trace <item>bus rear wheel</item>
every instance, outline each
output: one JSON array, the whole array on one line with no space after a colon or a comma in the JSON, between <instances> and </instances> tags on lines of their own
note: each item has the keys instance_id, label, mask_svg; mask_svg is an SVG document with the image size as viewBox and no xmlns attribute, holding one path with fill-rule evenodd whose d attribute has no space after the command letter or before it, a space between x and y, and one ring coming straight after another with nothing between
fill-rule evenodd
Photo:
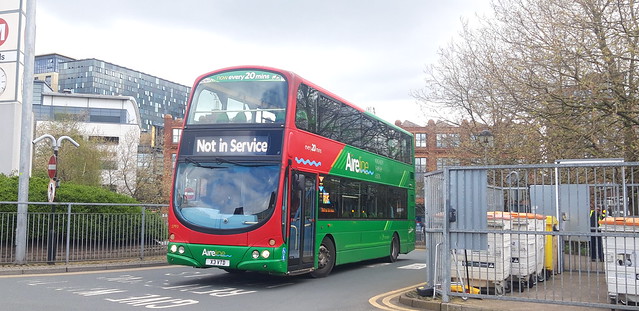
<instances>
[{"instance_id":1,"label":"bus rear wheel","mask_svg":"<svg viewBox=\"0 0 639 311\"><path fill-rule=\"evenodd\" d=\"M311 276L316 278L325 277L331 272L335 264L335 246L330 238L325 237L322 241L319 249L318 260L318 268L312 272L311 271Z\"/></svg>"},{"instance_id":2,"label":"bus rear wheel","mask_svg":"<svg viewBox=\"0 0 639 311\"><path fill-rule=\"evenodd\" d=\"M391 242L390 249L390 254L388 258L389 262L396 262L398 258L399 252L399 240L396 234L394 234Z\"/></svg>"}]
</instances>

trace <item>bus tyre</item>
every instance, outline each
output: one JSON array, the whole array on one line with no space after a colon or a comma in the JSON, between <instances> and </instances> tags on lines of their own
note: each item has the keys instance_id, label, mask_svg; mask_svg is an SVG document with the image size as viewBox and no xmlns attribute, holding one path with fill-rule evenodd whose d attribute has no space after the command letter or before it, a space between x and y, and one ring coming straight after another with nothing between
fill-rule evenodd
<instances>
[{"instance_id":1,"label":"bus tyre","mask_svg":"<svg viewBox=\"0 0 639 311\"><path fill-rule=\"evenodd\" d=\"M311 276L317 278L326 277L332 270L335 264L335 247L331 239L326 236L322 241L319 249L318 258L318 268L312 272L311 271Z\"/></svg>"},{"instance_id":2,"label":"bus tyre","mask_svg":"<svg viewBox=\"0 0 639 311\"><path fill-rule=\"evenodd\" d=\"M394 234L390 245L390 254L388 258L389 262L396 262L398 258L399 252L399 240L396 234Z\"/></svg>"}]
</instances>

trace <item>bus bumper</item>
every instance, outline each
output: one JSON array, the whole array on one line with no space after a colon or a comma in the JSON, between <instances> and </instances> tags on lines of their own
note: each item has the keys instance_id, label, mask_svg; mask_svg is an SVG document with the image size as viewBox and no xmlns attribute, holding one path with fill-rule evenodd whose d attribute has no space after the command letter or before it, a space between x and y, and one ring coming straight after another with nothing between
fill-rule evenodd
<instances>
[{"instance_id":1,"label":"bus bumper","mask_svg":"<svg viewBox=\"0 0 639 311\"><path fill-rule=\"evenodd\" d=\"M170 243L166 261L170 264L190 266L198 268L212 268L212 267L230 270L238 270L264 272L275 274L286 274L287 268L286 247L254 247L232 246L217 246L193 244L182 243ZM228 260L228 266L214 265L207 265L207 260L212 258ZM266 250L270 254L266 259L263 255ZM181 248L181 253L176 251L170 251L177 248ZM258 255L256 259L253 255L256 251ZM215 252L210 252L211 249L215 249ZM171 247L175 244L177 247Z\"/></svg>"},{"instance_id":2,"label":"bus bumper","mask_svg":"<svg viewBox=\"0 0 639 311\"><path fill-rule=\"evenodd\" d=\"M170 264L180 265L191 266L200 268L204 268L204 266L199 263L194 259L186 256L176 254L172 254L171 253L167 254L167 262Z\"/></svg>"}]
</instances>

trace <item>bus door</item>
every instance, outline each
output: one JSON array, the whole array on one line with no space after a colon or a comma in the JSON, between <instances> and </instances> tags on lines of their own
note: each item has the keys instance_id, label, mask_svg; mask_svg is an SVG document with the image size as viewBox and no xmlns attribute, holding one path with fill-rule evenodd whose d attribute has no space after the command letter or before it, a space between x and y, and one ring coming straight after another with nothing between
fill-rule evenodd
<instances>
[{"instance_id":1,"label":"bus door","mask_svg":"<svg viewBox=\"0 0 639 311\"><path fill-rule=\"evenodd\" d=\"M312 268L314 264L315 220L315 210L317 194L317 179L315 174L293 171L291 174L289 219L290 223L289 240L289 257L288 259L289 271L293 271Z\"/></svg>"}]
</instances>

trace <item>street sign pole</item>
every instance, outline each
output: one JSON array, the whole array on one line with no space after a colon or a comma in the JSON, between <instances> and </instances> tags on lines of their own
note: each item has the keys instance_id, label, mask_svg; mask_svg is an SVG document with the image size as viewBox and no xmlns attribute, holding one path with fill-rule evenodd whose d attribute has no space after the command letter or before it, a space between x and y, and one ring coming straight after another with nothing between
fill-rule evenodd
<instances>
[{"instance_id":1,"label":"street sign pole","mask_svg":"<svg viewBox=\"0 0 639 311\"><path fill-rule=\"evenodd\" d=\"M57 238L54 224L55 220L56 204L51 204L51 212L49 216L49 222L47 245L47 263L51 265L55 264L57 249ZM57 185L57 162L58 148L54 147L54 154L50 158L47 169L50 180L48 187L48 202L53 203L54 202Z\"/></svg>"},{"instance_id":2,"label":"street sign pole","mask_svg":"<svg viewBox=\"0 0 639 311\"><path fill-rule=\"evenodd\" d=\"M35 144L40 141L47 138L52 141L54 155L53 153L48 163L47 169L50 180L48 187L48 202L53 203L55 198L55 192L58 185L57 171L58 157L58 152L63 140L68 140L77 147L79 147L78 143L68 136L61 136L56 140L51 134L44 134L31 142ZM47 264L55 264L55 260L57 249L57 237L55 233L54 225L56 218L55 210L57 205L51 204L51 212L49 216L49 221L47 245Z\"/></svg>"},{"instance_id":3,"label":"street sign pole","mask_svg":"<svg viewBox=\"0 0 639 311\"><path fill-rule=\"evenodd\" d=\"M51 265L55 264L57 249L57 237L55 232L55 228L54 224L56 219L56 205L52 203L51 208L51 212L49 215L48 227L47 250L47 264ZM51 178L48 187L48 202L53 203L55 195L56 187L56 183L55 178Z\"/></svg>"}]
</instances>

